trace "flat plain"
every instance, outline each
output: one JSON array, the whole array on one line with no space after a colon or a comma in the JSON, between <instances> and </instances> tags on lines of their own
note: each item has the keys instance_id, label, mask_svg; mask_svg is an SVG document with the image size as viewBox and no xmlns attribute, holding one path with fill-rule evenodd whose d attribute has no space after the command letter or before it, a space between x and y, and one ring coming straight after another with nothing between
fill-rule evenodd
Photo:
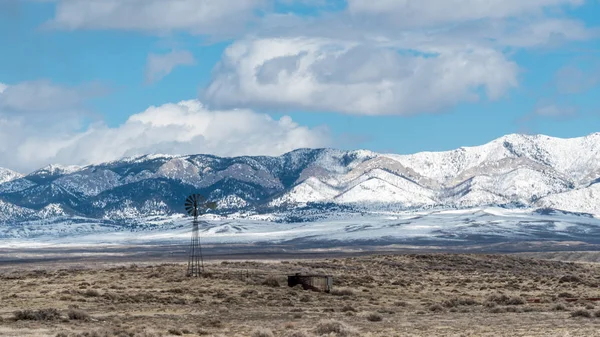
<instances>
[{"instance_id":1,"label":"flat plain","mask_svg":"<svg viewBox=\"0 0 600 337\"><path fill-rule=\"evenodd\" d=\"M541 259L544 255L528 256L492 254L441 254L388 254L309 259L229 260L212 260L205 264L205 278L189 278L185 276L186 264L155 260L146 263L103 260L85 263L39 262L0 266L0 336L250 336L254 337L359 336L600 336L600 294L600 265L588 261L583 263ZM287 274L302 273L333 275L335 288L329 293L287 287Z\"/></svg>"}]
</instances>

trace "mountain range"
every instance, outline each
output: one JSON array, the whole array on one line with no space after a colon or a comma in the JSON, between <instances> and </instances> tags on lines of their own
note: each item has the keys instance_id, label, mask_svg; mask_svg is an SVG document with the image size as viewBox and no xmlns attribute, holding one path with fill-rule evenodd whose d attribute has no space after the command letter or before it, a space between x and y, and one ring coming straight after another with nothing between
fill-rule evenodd
<instances>
[{"instance_id":1,"label":"mountain range","mask_svg":"<svg viewBox=\"0 0 600 337\"><path fill-rule=\"evenodd\" d=\"M425 152L409 155L381 154L369 151L344 151L332 149L299 149L278 157L256 156L225 158L209 155L147 155L87 166L71 166L51 165L25 175L6 169L0 169L0 226L16 226L36 221L80 223L141 224L150 218L172 217L184 213L183 202L190 193L199 193L218 203L217 213L231 217L288 212L301 215L288 221L302 221L303 215L324 212L397 212L439 209L470 209L480 207L497 207L513 209L551 209L580 214L600 215L600 132L583 137L564 139L540 135L508 135L481 146L461 148L444 152Z\"/></svg>"}]
</instances>

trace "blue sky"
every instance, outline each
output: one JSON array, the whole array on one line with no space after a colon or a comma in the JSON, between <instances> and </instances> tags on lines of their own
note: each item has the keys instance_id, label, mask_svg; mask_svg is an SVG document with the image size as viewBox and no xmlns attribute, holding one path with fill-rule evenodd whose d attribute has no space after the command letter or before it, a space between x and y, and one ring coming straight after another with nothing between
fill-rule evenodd
<instances>
[{"instance_id":1,"label":"blue sky","mask_svg":"<svg viewBox=\"0 0 600 337\"><path fill-rule=\"evenodd\" d=\"M347 0L240 0L224 1L202 0L29 0L0 1L0 119L0 166L26 171L51 163L80 165L145 153L213 153L221 155L260 154L276 155L298 147L331 147L401 153L445 150L484 143L509 133L538 133L561 137L576 137L599 131L600 121L600 0L475 1L453 0Z\"/></svg>"}]
</instances>

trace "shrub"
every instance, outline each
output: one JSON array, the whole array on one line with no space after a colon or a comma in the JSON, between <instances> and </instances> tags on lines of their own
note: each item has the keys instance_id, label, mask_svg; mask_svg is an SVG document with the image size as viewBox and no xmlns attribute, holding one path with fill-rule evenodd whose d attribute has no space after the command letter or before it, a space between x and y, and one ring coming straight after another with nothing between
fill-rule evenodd
<instances>
[{"instance_id":1,"label":"shrub","mask_svg":"<svg viewBox=\"0 0 600 337\"><path fill-rule=\"evenodd\" d=\"M47 309L42 309L35 311L31 310L27 310L19 311L14 312L14 316L15 320L25 320L46 321L57 320L61 318L61 316L58 310L53 308Z\"/></svg>"},{"instance_id":2,"label":"shrub","mask_svg":"<svg viewBox=\"0 0 600 337\"><path fill-rule=\"evenodd\" d=\"M516 307L512 306L514 307L508 306L510 307L505 307L505 310L506 312L519 313L524 311L520 308Z\"/></svg>"},{"instance_id":3,"label":"shrub","mask_svg":"<svg viewBox=\"0 0 600 337\"><path fill-rule=\"evenodd\" d=\"M315 332L319 335L328 335L333 333L341 337L358 336L358 332L355 328L350 327L343 323L335 320L321 320L317 325Z\"/></svg>"},{"instance_id":4,"label":"shrub","mask_svg":"<svg viewBox=\"0 0 600 337\"><path fill-rule=\"evenodd\" d=\"M515 296L511 297L506 296L508 295L501 294L499 295L492 295L488 297L488 301L491 302L502 305L521 305L525 304L525 300L523 298Z\"/></svg>"},{"instance_id":5,"label":"shrub","mask_svg":"<svg viewBox=\"0 0 600 337\"><path fill-rule=\"evenodd\" d=\"M378 322L383 320L383 318L380 314L376 313L369 313L367 316L367 320L373 322Z\"/></svg>"},{"instance_id":6,"label":"shrub","mask_svg":"<svg viewBox=\"0 0 600 337\"><path fill-rule=\"evenodd\" d=\"M429 307L429 311L436 312L443 312L444 310L444 308L439 304L434 304Z\"/></svg>"},{"instance_id":7,"label":"shrub","mask_svg":"<svg viewBox=\"0 0 600 337\"><path fill-rule=\"evenodd\" d=\"M271 287L280 287L280 285L278 281L275 277L271 276L269 276L262 282L262 286L263 285Z\"/></svg>"},{"instance_id":8,"label":"shrub","mask_svg":"<svg viewBox=\"0 0 600 337\"><path fill-rule=\"evenodd\" d=\"M506 311L506 309L502 307L494 307L489 310L490 313L505 313Z\"/></svg>"},{"instance_id":9,"label":"shrub","mask_svg":"<svg viewBox=\"0 0 600 337\"><path fill-rule=\"evenodd\" d=\"M263 328L258 328L254 330L251 335L253 337L274 337L274 336L273 332L269 329Z\"/></svg>"},{"instance_id":10,"label":"shrub","mask_svg":"<svg viewBox=\"0 0 600 337\"><path fill-rule=\"evenodd\" d=\"M169 329L168 332L170 334L180 336L184 334L178 329Z\"/></svg>"},{"instance_id":11,"label":"shrub","mask_svg":"<svg viewBox=\"0 0 600 337\"><path fill-rule=\"evenodd\" d=\"M488 301L484 303L484 306L488 308L492 308L496 307L497 304L496 303L491 301Z\"/></svg>"},{"instance_id":12,"label":"shrub","mask_svg":"<svg viewBox=\"0 0 600 337\"><path fill-rule=\"evenodd\" d=\"M566 276L562 276L559 280L559 283L563 283L572 282L577 283L581 281L580 278L574 275L564 275Z\"/></svg>"},{"instance_id":13,"label":"shrub","mask_svg":"<svg viewBox=\"0 0 600 337\"><path fill-rule=\"evenodd\" d=\"M442 304L444 307L451 308L456 307L462 305L474 305L478 304L478 302L471 298L453 298L443 302Z\"/></svg>"},{"instance_id":14,"label":"shrub","mask_svg":"<svg viewBox=\"0 0 600 337\"><path fill-rule=\"evenodd\" d=\"M86 321L90 319L90 315L86 312L82 310L74 308L70 308L68 312L68 318L71 320L79 320Z\"/></svg>"},{"instance_id":15,"label":"shrub","mask_svg":"<svg viewBox=\"0 0 600 337\"><path fill-rule=\"evenodd\" d=\"M342 310L340 311L345 312L356 312L357 310L353 307L349 305L346 305L340 309Z\"/></svg>"},{"instance_id":16,"label":"shrub","mask_svg":"<svg viewBox=\"0 0 600 337\"><path fill-rule=\"evenodd\" d=\"M347 289L334 289L329 293L335 296L353 296L354 294L354 293L351 289Z\"/></svg>"},{"instance_id":17,"label":"shrub","mask_svg":"<svg viewBox=\"0 0 600 337\"><path fill-rule=\"evenodd\" d=\"M98 297L102 295L97 291L98 290L93 289L87 289L83 294L84 296L89 297Z\"/></svg>"},{"instance_id":18,"label":"shrub","mask_svg":"<svg viewBox=\"0 0 600 337\"><path fill-rule=\"evenodd\" d=\"M594 315L595 317L600 318L600 310L599 310L595 312Z\"/></svg>"},{"instance_id":19,"label":"shrub","mask_svg":"<svg viewBox=\"0 0 600 337\"><path fill-rule=\"evenodd\" d=\"M556 304L550 309L553 311L566 311L567 309L564 304L560 303Z\"/></svg>"},{"instance_id":20,"label":"shrub","mask_svg":"<svg viewBox=\"0 0 600 337\"><path fill-rule=\"evenodd\" d=\"M588 310L596 309L594 308L596 307L592 304L588 304L584 307Z\"/></svg>"},{"instance_id":21,"label":"shrub","mask_svg":"<svg viewBox=\"0 0 600 337\"><path fill-rule=\"evenodd\" d=\"M592 316L590 312L584 309L579 309L575 311L574 310L571 314L571 317L582 317L591 318Z\"/></svg>"},{"instance_id":22,"label":"shrub","mask_svg":"<svg viewBox=\"0 0 600 337\"><path fill-rule=\"evenodd\" d=\"M295 331L290 333L285 337L309 337L309 336L306 332L302 331Z\"/></svg>"}]
</instances>

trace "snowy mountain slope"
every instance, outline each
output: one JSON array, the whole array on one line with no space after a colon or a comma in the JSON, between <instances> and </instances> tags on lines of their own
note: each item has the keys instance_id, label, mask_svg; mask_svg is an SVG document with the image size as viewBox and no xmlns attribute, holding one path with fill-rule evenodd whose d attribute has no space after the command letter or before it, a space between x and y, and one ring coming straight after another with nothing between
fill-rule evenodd
<instances>
[{"instance_id":1,"label":"snowy mountain slope","mask_svg":"<svg viewBox=\"0 0 600 337\"><path fill-rule=\"evenodd\" d=\"M76 172L72 174L62 176L54 181L55 184L74 194L80 194L88 197L97 195L104 191L114 188L120 185L120 176L112 171L103 169L88 168Z\"/></svg>"},{"instance_id":2,"label":"snowy mountain slope","mask_svg":"<svg viewBox=\"0 0 600 337\"><path fill-rule=\"evenodd\" d=\"M595 177L600 170L600 132L585 137L566 139L555 138L541 135L532 136L515 134L502 137L482 146L470 147L464 147L456 150L444 152L425 152L412 155L383 155L387 157L396 160L404 166L409 167L419 174L435 181L442 185L451 185L456 182L455 177L467 179L469 175L478 175L488 167L498 165L501 169L505 166L513 169L515 164L505 159L524 158L536 163L542 167L555 171L571 179L579 185Z\"/></svg>"},{"instance_id":3,"label":"snowy mountain slope","mask_svg":"<svg viewBox=\"0 0 600 337\"><path fill-rule=\"evenodd\" d=\"M410 192L378 177L373 177L365 180L352 187L334 198L335 202L346 204L393 204L404 208L419 207L435 204L433 200L425 196Z\"/></svg>"},{"instance_id":4,"label":"snowy mountain slope","mask_svg":"<svg viewBox=\"0 0 600 337\"><path fill-rule=\"evenodd\" d=\"M321 245L328 247L337 244L367 244L371 245L397 243L412 245L462 245L507 242L516 243L524 241L548 240L559 241L578 241L592 243L600 243L600 220L592 217L556 212L538 212L527 209L519 210L510 210L498 208L474 208L467 210L438 211L440 210L398 212L393 214L375 212L362 215L355 213L341 214L328 214L318 221L287 223L275 221L266 221L260 215L241 218L210 216L203 217L200 226L200 233L203 243L210 244L228 243L247 244L269 243L303 245L309 247ZM163 244L188 242L191 229L188 217L173 216L162 218L148 217L143 219L144 226L119 226L112 222L93 222L83 219L62 220L57 221L41 220L24 222L19 226L0 227L0 247L45 246L111 244L120 244L124 245L157 243Z\"/></svg>"},{"instance_id":5,"label":"snowy mountain slope","mask_svg":"<svg viewBox=\"0 0 600 337\"><path fill-rule=\"evenodd\" d=\"M22 177L22 175L21 174L11 170L4 168L0 168L0 184L2 184Z\"/></svg>"},{"instance_id":6,"label":"snowy mountain slope","mask_svg":"<svg viewBox=\"0 0 600 337\"><path fill-rule=\"evenodd\" d=\"M269 205L276 207L287 204L305 204L311 202L326 202L337 196L340 192L340 191L331 186L328 185L314 177L309 177L283 195L270 202Z\"/></svg>"},{"instance_id":7,"label":"snowy mountain slope","mask_svg":"<svg viewBox=\"0 0 600 337\"><path fill-rule=\"evenodd\" d=\"M560 193L570 190L570 184L555 176L551 175L545 175L541 172L525 168L519 168L512 171L497 175L481 175L475 176L451 189L446 189L442 194L441 200L446 200L446 204L451 204L460 207L469 207L489 205L499 205L513 203L527 205L533 204L537 200L551 194Z\"/></svg>"},{"instance_id":8,"label":"snowy mountain slope","mask_svg":"<svg viewBox=\"0 0 600 337\"><path fill-rule=\"evenodd\" d=\"M4 222L11 221L15 222L20 220L25 219L34 215L34 211L21 207L17 206L13 204L0 200L0 221Z\"/></svg>"},{"instance_id":9,"label":"snowy mountain slope","mask_svg":"<svg viewBox=\"0 0 600 337\"><path fill-rule=\"evenodd\" d=\"M536 206L541 207L558 209L573 212L580 212L600 215L600 183L595 183L588 187L557 194L553 194L541 199L535 203Z\"/></svg>"},{"instance_id":10,"label":"snowy mountain slope","mask_svg":"<svg viewBox=\"0 0 600 337\"><path fill-rule=\"evenodd\" d=\"M76 166L65 166L52 164L47 166L32 173L27 175L27 179L35 183L40 184L46 182L50 182L54 180L59 177L77 172L82 167Z\"/></svg>"},{"instance_id":11,"label":"snowy mountain slope","mask_svg":"<svg viewBox=\"0 0 600 337\"><path fill-rule=\"evenodd\" d=\"M25 221L83 218L87 221L132 221L149 215L166 218L183 214L183 201L188 194L199 193L218 203L218 214L270 214L281 211L293 214L282 218L295 221L312 219L321 213L334 209L344 212L354 209L380 211L489 207L524 208L548 207L576 212L584 212L600 216L600 205L597 201L597 185L600 180L600 132L585 137L564 139L542 136L508 135L483 145L442 152L427 152L410 155L379 154L368 151L346 151L331 149L299 149L278 157L248 156L225 158L205 154L189 155L145 155L84 167L51 165L25 176L0 169L0 200L7 211L3 218L8 225L16 225Z\"/></svg>"},{"instance_id":12,"label":"snowy mountain slope","mask_svg":"<svg viewBox=\"0 0 600 337\"><path fill-rule=\"evenodd\" d=\"M4 183L0 184L0 194L18 192L27 189L36 185L36 184L24 178L19 178L17 179L8 181Z\"/></svg>"}]
</instances>

